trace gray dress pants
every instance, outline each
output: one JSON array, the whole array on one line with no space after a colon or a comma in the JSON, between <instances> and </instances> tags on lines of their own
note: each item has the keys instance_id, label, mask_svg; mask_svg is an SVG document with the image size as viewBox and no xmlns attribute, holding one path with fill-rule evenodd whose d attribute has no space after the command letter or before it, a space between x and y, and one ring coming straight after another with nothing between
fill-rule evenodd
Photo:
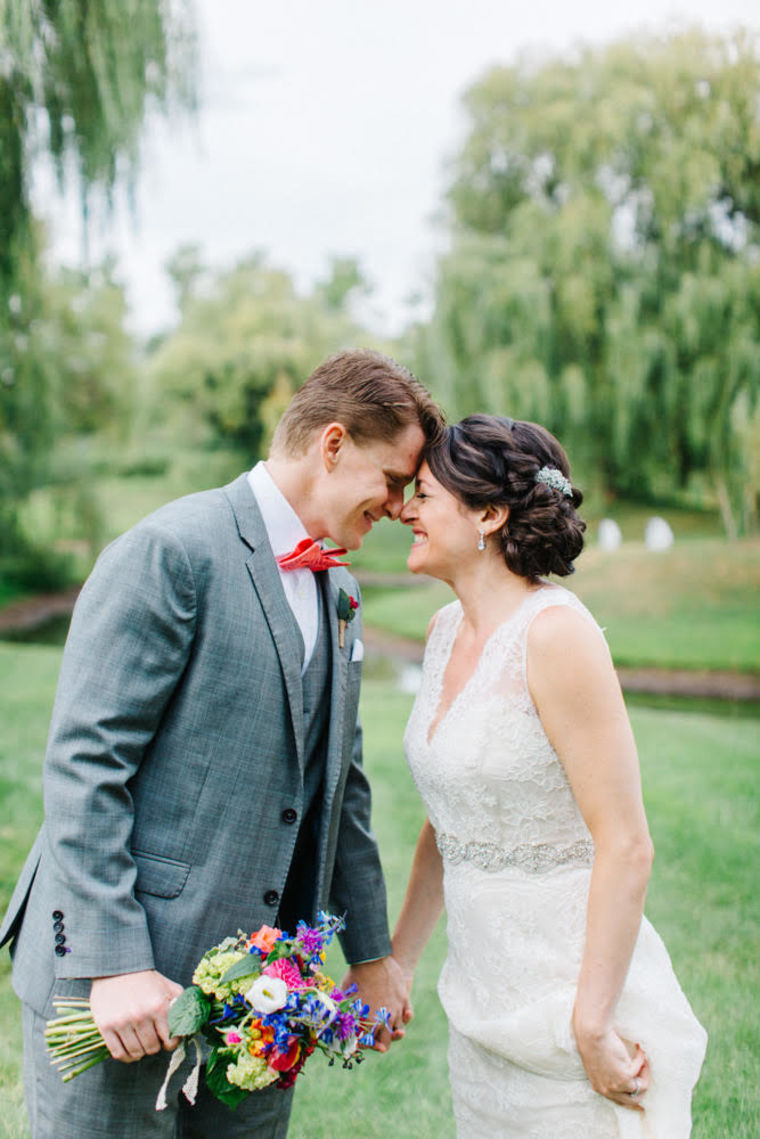
<instances>
[{"instance_id":1,"label":"gray dress pants","mask_svg":"<svg viewBox=\"0 0 760 1139\"><path fill-rule=\"evenodd\" d=\"M24 1043L24 1085L32 1139L238 1139L285 1139L292 1103L293 1089L285 1091L273 1087L251 1095L232 1111L206 1090L203 1074L195 1106L190 1105L180 1090L192 1066L188 1057L171 1081L166 1111L155 1111L155 1100L166 1073L170 1055L164 1052L128 1065L108 1059L64 1085L58 1070L51 1064L44 1042L45 1020L25 1004L22 1016Z\"/></svg>"}]
</instances>

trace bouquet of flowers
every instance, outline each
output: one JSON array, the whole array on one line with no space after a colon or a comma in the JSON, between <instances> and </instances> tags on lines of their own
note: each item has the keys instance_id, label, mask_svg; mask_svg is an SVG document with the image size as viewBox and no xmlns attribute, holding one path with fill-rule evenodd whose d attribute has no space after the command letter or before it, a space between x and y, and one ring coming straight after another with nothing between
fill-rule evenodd
<instances>
[{"instance_id":1,"label":"bouquet of flowers","mask_svg":"<svg viewBox=\"0 0 760 1139\"><path fill-rule=\"evenodd\" d=\"M369 1007L356 998L353 990L341 991L322 971L326 947L344 924L343 919L321 912L316 928L299 921L296 936L265 925L252 934L228 938L205 953L194 972L193 982L171 1005L168 1016L170 1032L182 1040L173 1055L155 1107L165 1108L167 1084L185 1058L187 1042L194 1044L197 1062L182 1091L194 1103L202 1057L201 1043L204 1039L210 1047L206 1060L206 1080L211 1093L233 1108L250 1093L275 1083L283 1089L292 1086L309 1056L318 1049L347 1067L362 1060L360 1046L372 1046L377 1025L389 1022L387 1011L380 1009L373 1023L368 1019ZM59 1065L64 1081L70 1080L109 1055L84 999L54 1000L59 1016L47 1023L46 1036L53 1063Z\"/></svg>"}]
</instances>

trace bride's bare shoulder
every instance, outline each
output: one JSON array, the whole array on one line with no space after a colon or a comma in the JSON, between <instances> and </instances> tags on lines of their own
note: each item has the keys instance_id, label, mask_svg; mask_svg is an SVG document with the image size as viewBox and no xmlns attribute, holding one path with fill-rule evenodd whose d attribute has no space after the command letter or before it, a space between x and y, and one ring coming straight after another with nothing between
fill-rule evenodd
<instances>
[{"instance_id":1,"label":"bride's bare shoulder","mask_svg":"<svg viewBox=\"0 0 760 1139\"><path fill-rule=\"evenodd\" d=\"M571 674L577 679L584 677L589 680L611 671L612 663L604 633L588 610L571 594L566 597L551 598L536 614L529 626L527 638L527 665L532 682L538 682L541 677L549 677L555 685L558 676Z\"/></svg>"}]
</instances>

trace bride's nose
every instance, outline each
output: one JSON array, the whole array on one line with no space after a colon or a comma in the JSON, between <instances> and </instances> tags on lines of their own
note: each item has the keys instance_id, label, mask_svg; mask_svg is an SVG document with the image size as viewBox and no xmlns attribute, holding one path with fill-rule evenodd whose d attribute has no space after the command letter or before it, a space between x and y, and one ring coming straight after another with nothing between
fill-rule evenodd
<instances>
[{"instance_id":1,"label":"bride's nose","mask_svg":"<svg viewBox=\"0 0 760 1139\"><path fill-rule=\"evenodd\" d=\"M416 496L414 494L405 504L402 508L399 517L403 524L409 524L414 520L415 514L414 504Z\"/></svg>"}]
</instances>

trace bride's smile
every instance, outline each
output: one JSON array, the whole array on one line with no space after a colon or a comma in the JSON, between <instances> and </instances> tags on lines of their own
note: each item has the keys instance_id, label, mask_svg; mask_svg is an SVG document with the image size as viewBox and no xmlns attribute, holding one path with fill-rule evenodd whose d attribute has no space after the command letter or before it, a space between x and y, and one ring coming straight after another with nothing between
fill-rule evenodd
<instances>
[{"instance_id":1,"label":"bride's smile","mask_svg":"<svg viewBox=\"0 0 760 1139\"><path fill-rule=\"evenodd\" d=\"M401 521L412 529L412 542L407 564L412 573L423 573L450 581L455 569L465 564L476 554L479 535L479 521L482 511L468 509L436 480L427 464L423 462L416 478L414 495L404 506L400 515Z\"/></svg>"}]
</instances>

